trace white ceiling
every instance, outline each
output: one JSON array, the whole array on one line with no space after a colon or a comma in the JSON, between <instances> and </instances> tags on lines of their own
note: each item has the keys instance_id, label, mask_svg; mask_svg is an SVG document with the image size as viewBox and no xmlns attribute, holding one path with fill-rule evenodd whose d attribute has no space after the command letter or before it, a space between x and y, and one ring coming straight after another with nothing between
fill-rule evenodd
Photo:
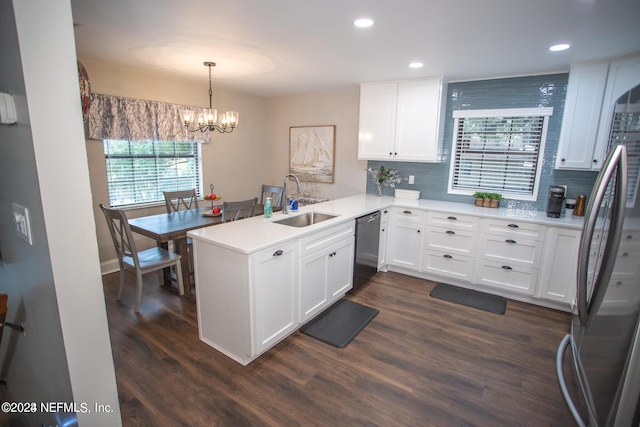
<instances>
[{"instance_id":1,"label":"white ceiling","mask_svg":"<svg viewBox=\"0 0 640 427\"><path fill-rule=\"evenodd\" d=\"M71 0L74 18L77 49L80 59L104 61L147 72L176 74L207 80L207 69L201 64L206 60L219 63L212 73L216 84L240 92L266 97L330 90L339 90L365 82L444 75L448 80L466 80L567 71L571 63L608 59L640 52L640 0L291 0ZM373 18L375 25L367 29L355 28L352 21L363 16ZM548 46L561 42L573 45L567 52L548 52ZM409 69L408 63L419 60L425 64L422 69Z\"/></svg>"}]
</instances>

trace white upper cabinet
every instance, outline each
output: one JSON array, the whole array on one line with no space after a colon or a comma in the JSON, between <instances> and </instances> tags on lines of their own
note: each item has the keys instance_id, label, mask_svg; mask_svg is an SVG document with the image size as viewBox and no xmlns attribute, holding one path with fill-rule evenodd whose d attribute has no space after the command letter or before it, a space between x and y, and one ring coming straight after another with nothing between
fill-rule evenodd
<instances>
[{"instance_id":1,"label":"white upper cabinet","mask_svg":"<svg viewBox=\"0 0 640 427\"><path fill-rule=\"evenodd\" d=\"M433 79L361 84L358 160L388 160L422 162L435 162L439 161L441 147L444 112L445 88L442 77Z\"/></svg>"},{"instance_id":2,"label":"white upper cabinet","mask_svg":"<svg viewBox=\"0 0 640 427\"><path fill-rule=\"evenodd\" d=\"M609 64L604 62L596 64L576 65L571 67L564 110L560 141L556 163L556 169L578 169L589 170L602 159L594 158L594 152L602 103Z\"/></svg>"},{"instance_id":3,"label":"white upper cabinet","mask_svg":"<svg viewBox=\"0 0 640 427\"><path fill-rule=\"evenodd\" d=\"M612 123L615 111L616 101L624 94L640 84L640 56L634 57L614 62L610 65L606 88L604 96L601 116L596 145L596 150L603 153L607 153L612 129Z\"/></svg>"},{"instance_id":4,"label":"white upper cabinet","mask_svg":"<svg viewBox=\"0 0 640 427\"><path fill-rule=\"evenodd\" d=\"M640 56L608 63L584 64L573 65L570 72L561 133L556 164L556 168L578 170L599 170L606 156L615 102L620 96L640 83Z\"/></svg>"}]
</instances>

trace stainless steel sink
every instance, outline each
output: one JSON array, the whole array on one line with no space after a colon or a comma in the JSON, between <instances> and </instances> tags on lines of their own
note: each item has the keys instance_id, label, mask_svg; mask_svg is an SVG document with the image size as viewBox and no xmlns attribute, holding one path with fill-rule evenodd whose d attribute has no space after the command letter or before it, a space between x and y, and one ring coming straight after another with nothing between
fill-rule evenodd
<instances>
[{"instance_id":1,"label":"stainless steel sink","mask_svg":"<svg viewBox=\"0 0 640 427\"><path fill-rule=\"evenodd\" d=\"M310 212L302 214L295 215L282 219L274 221L272 222L279 224L296 227L304 227L337 217L337 215L326 214L317 212Z\"/></svg>"}]
</instances>

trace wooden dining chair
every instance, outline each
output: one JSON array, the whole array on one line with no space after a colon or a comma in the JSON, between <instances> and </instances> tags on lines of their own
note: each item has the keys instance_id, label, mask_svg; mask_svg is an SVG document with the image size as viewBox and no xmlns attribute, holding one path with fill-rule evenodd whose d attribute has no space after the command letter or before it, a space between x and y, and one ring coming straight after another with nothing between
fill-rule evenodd
<instances>
[{"instance_id":1,"label":"wooden dining chair","mask_svg":"<svg viewBox=\"0 0 640 427\"><path fill-rule=\"evenodd\" d=\"M197 194L195 189L188 189L190 190L167 191L163 192L167 209L167 213L176 212L182 209L198 209L198 203ZM188 258L191 273L193 274L194 268L192 239L188 236L187 241Z\"/></svg>"},{"instance_id":2,"label":"wooden dining chair","mask_svg":"<svg viewBox=\"0 0 640 427\"><path fill-rule=\"evenodd\" d=\"M125 212L120 209L107 208L104 204L99 204L105 216L107 223L117 254L120 270L120 282L117 300L120 300L123 292L126 270L136 274L136 295L134 312L138 313L142 294L143 280L141 275L158 270L160 283L163 283L162 269L169 267L175 267L179 295L184 295L184 289L181 266L181 256L160 247L156 247L138 252L131 231Z\"/></svg>"},{"instance_id":3,"label":"wooden dining chair","mask_svg":"<svg viewBox=\"0 0 640 427\"><path fill-rule=\"evenodd\" d=\"M260 204L264 206L267 197L271 197L272 207L273 205L274 210L281 210L283 206L283 194L284 188L282 187L276 186L262 185Z\"/></svg>"},{"instance_id":4,"label":"wooden dining chair","mask_svg":"<svg viewBox=\"0 0 640 427\"><path fill-rule=\"evenodd\" d=\"M167 211L169 213L181 210L181 206L187 209L198 208L198 203L196 191L194 188L189 190L167 191L163 192L165 200Z\"/></svg>"},{"instance_id":5,"label":"wooden dining chair","mask_svg":"<svg viewBox=\"0 0 640 427\"><path fill-rule=\"evenodd\" d=\"M258 199L256 196L255 198L243 201L229 202L224 202L222 209L222 222L234 221L240 219L254 217ZM232 214L235 212L235 215Z\"/></svg>"}]
</instances>

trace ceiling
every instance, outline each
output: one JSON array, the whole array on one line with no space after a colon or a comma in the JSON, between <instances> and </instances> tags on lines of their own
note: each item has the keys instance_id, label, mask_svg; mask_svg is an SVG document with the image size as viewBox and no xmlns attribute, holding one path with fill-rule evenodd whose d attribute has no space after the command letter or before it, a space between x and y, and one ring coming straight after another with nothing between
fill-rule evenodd
<instances>
[{"instance_id":1,"label":"ceiling","mask_svg":"<svg viewBox=\"0 0 640 427\"><path fill-rule=\"evenodd\" d=\"M443 75L450 81L569 71L570 63L608 59L640 52L640 0L630 0L273 0L71 0L78 57L158 74L172 74L206 81L208 73L203 61L213 61L218 64L213 71L214 84L239 92L265 97L344 89L362 82L417 78ZM356 28L352 23L358 17L368 17L376 21L371 28ZM571 49L561 52L550 52L547 47L557 43L571 43ZM408 64L415 61L424 62L423 69L410 69Z\"/></svg>"}]
</instances>

